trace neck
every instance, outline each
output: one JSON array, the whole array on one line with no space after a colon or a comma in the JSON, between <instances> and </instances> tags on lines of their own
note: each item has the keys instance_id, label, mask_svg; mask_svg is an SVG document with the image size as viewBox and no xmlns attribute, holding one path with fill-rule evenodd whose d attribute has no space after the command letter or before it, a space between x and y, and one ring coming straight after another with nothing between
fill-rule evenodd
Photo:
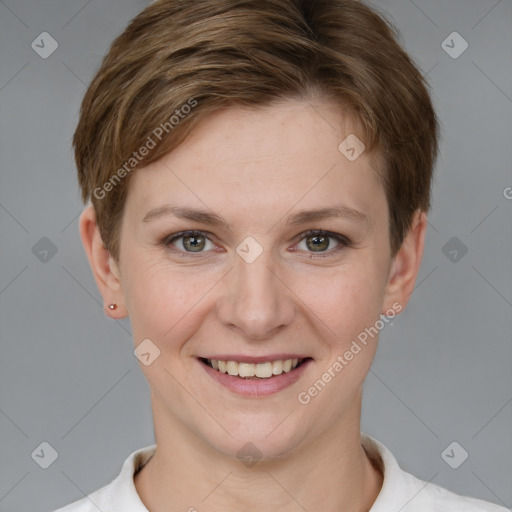
<instances>
[{"instance_id":1,"label":"neck","mask_svg":"<svg viewBox=\"0 0 512 512\"><path fill-rule=\"evenodd\" d=\"M199 510L207 508L211 512L224 512L234 510L280 512L303 510L316 510L354 512L368 512L380 492L383 479L381 472L372 465L361 444L360 433L360 399L353 410L347 412L342 424L338 423L313 441L278 459L262 459L251 467L244 466L239 460L219 452L179 424L174 424L155 430L157 448L156 453L134 478L135 487L142 501L150 512L166 512L170 510Z\"/></svg>"}]
</instances>

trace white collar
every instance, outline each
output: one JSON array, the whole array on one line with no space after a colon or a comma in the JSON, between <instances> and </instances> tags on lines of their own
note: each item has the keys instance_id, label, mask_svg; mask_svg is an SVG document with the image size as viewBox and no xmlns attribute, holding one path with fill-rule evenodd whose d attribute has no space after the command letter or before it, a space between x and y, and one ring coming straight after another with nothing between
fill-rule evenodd
<instances>
[{"instance_id":1,"label":"white collar","mask_svg":"<svg viewBox=\"0 0 512 512\"><path fill-rule=\"evenodd\" d=\"M458 495L438 485L421 480L409 473L402 470L394 456L385 445L361 431L361 443L368 456L384 475L382 487L372 507L369 512L384 512L395 511L408 512L425 512L433 510L476 512L509 512L503 507L473 498ZM119 474L104 490L108 493L109 504L112 511L133 512L148 512L136 490L133 475L142 468L154 454L156 449L156 443L133 451L125 461Z\"/></svg>"}]
</instances>

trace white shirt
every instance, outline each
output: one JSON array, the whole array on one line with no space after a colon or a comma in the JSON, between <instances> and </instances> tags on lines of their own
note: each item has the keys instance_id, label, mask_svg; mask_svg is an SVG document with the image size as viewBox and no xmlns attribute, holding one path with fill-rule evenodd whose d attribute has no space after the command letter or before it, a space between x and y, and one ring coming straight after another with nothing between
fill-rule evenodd
<instances>
[{"instance_id":1,"label":"white shirt","mask_svg":"<svg viewBox=\"0 0 512 512\"><path fill-rule=\"evenodd\" d=\"M382 488L369 512L510 512L506 508L475 498L461 496L435 484L425 482L402 470L394 457L387 447L368 435L361 433L362 444L369 457L379 466L384 476ZM137 493L134 483L134 475L155 453L156 443L134 451L125 461L119 474L113 481L83 498L53 512L114 512L148 512Z\"/></svg>"}]
</instances>

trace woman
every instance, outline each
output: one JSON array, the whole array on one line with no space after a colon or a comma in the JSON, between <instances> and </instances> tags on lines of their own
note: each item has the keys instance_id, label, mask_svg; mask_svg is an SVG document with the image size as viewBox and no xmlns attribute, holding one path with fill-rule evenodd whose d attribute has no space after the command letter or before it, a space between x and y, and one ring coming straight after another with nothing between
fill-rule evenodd
<instances>
[{"instance_id":1,"label":"woman","mask_svg":"<svg viewBox=\"0 0 512 512\"><path fill-rule=\"evenodd\" d=\"M376 351L378 332L388 320L406 309L422 259L433 169L437 155L438 123L422 75L398 44L389 24L363 3L351 0L157 1L140 13L114 42L84 98L74 144L83 201L91 201L80 218L81 237L109 317L116 319L130 317L138 360L151 388L156 444L131 453L116 480L59 512L99 510L120 512L305 510L346 511L505 511L502 507L456 494L403 472L385 445L360 432L362 387Z\"/></svg>"}]
</instances>

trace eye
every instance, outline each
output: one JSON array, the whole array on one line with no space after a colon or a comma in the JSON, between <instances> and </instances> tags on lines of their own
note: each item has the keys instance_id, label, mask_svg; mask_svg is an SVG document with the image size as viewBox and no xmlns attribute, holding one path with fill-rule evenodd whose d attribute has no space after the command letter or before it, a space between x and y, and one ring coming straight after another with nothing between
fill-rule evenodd
<instances>
[{"instance_id":1,"label":"eye","mask_svg":"<svg viewBox=\"0 0 512 512\"><path fill-rule=\"evenodd\" d=\"M318 253L327 253L325 254L317 254L321 257L327 256L340 251L344 248L351 245L351 241L343 235L321 230L311 230L301 234L302 237L299 246L303 244L302 250L306 250L307 252ZM332 244L330 240L335 240L335 246L331 249Z\"/></svg>"},{"instance_id":2,"label":"eye","mask_svg":"<svg viewBox=\"0 0 512 512\"><path fill-rule=\"evenodd\" d=\"M198 231L188 231L184 232L178 233L164 239L163 244L170 249L180 253L197 253L206 252L204 249L208 250L214 248L215 246L204 232ZM211 247L207 247L209 243ZM172 248L176 246L176 250Z\"/></svg>"},{"instance_id":3,"label":"eye","mask_svg":"<svg viewBox=\"0 0 512 512\"><path fill-rule=\"evenodd\" d=\"M351 241L346 237L342 235L322 230L310 230L300 235L299 250L303 250L310 253L310 257L326 257L338 252L345 248L352 245ZM215 244L211 241L206 232L200 231L184 231L168 236L162 240L162 245L180 255L187 256L196 253L205 253L215 248ZM333 239L336 244L331 248ZM304 246L300 247L301 243Z\"/></svg>"}]
</instances>

